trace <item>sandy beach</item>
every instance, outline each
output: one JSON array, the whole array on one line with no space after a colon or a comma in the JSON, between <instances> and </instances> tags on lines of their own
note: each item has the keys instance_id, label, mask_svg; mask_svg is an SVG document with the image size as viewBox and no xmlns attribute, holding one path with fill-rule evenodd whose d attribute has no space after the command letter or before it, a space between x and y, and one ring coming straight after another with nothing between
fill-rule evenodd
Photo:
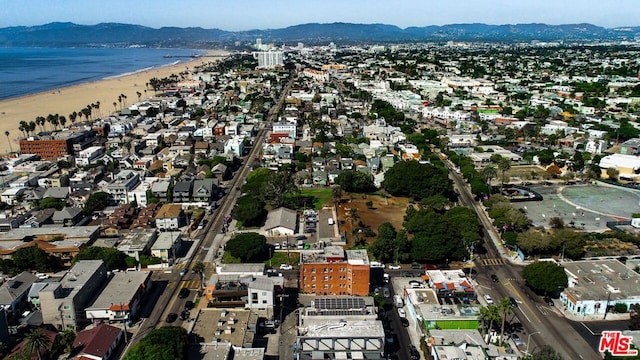
<instances>
[{"instance_id":1,"label":"sandy beach","mask_svg":"<svg viewBox=\"0 0 640 360\"><path fill-rule=\"evenodd\" d=\"M14 152L19 150L18 140L25 135L18 129L20 121L34 121L37 116L45 116L52 114L64 115L67 119L67 127L70 123L68 114L78 112L90 104L100 102L99 114L104 118L115 111L113 104L115 101L119 110L118 96L123 94L127 97L126 101L128 105L138 101L137 92L142 94L141 99L154 96L153 88L145 86L152 77L162 78L188 70L192 70L195 66L219 60L221 55L226 55L228 52L211 50L206 52L205 56L193 59L185 59L177 64L153 69L133 74L75 85L54 90L0 101L0 154L6 154L11 148ZM10 147L6 135L5 131L9 131Z\"/></svg>"}]
</instances>

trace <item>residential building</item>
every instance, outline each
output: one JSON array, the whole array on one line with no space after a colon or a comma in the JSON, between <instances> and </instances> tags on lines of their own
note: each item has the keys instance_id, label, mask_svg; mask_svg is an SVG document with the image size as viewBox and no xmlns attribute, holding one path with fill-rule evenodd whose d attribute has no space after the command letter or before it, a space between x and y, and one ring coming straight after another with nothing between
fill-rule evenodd
<instances>
[{"instance_id":1,"label":"residential building","mask_svg":"<svg viewBox=\"0 0 640 360\"><path fill-rule=\"evenodd\" d=\"M273 124L272 129L272 133L277 134L287 134L289 138L295 139L297 135L297 125L295 119L292 121L286 121L282 120Z\"/></svg>"},{"instance_id":2,"label":"residential building","mask_svg":"<svg viewBox=\"0 0 640 360\"><path fill-rule=\"evenodd\" d=\"M86 318L84 309L100 290L107 280L107 270L102 260L80 260L74 264L68 272L57 282L53 282L49 284L39 292L39 298L43 321L46 324L50 324L61 330L69 329L75 330L88 323L89 319Z\"/></svg>"},{"instance_id":3,"label":"residential building","mask_svg":"<svg viewBox=\"0 0 640 360\"><path fill-rule=\"evenodd\" d=\"M301 292L319 295L357 295L364 296L369 293L370 266L368 256L365 250L345 250L338 246L328 246L321 250L305 250L300 252L299 282Z\"/></svg>"},{"instance_id":4,"label":"residential building","mask_svg":"<svg viewBox=\"0 0 640 360\"><path fill-rule=\"evenodd\" d=\"M248 298L246 307L254 309L258 309L262 310L273 309L275 297L274 282L268 277L255 278L256 279L248 284L247 293L248 291Z\"/></svg>"},{"instance_id":5,"label":"residential building","mask_svg":"<svg viewBox=\"0 0 640 360\"><path fill-rule=\"evenodd\" d=\"M234 155L236 157L242 157L244 153L244 139L240 137L234 137L226 141L224 145L224 150L225 154L230 153Z\"/></svg>"},{"instance_id":6,"label":"residential building","mask_svg":"<svg viewBox=\"0 0 640 360\"><path fill-rule=\"evenodd\" d=\"M26 302L28 293L33 283L37 280L36 276L28 272L22 272L12 279L8 280L0 286L0 305L1 307L14 315L18 315L17 311L20 303Z\"/></svg>"},{"instance_id":7,"label":"residential building","mask_svg":"<svg viewBox=\"0 0 640 360\"><path fill-rule=\"evenodd\" d=\"M117 249L125 254L134 258L139 261L141 255L149 253L151 247L155 242L158 236L158 231L155 229L132 229L127 234L118 245Z\"/></svg>"},{"instance_id":8,"label":"residential building","mask_svg":"<svg viewBox=\"0 0 640 360\"><path fill-rule=\"evenodd\" d=\"M619 154L615 154L607 155L600 160L599 166L602 171L601 176L604 178L609 178L608 169L612 168L618 171L618 179L633 181L639 177L640 177L640 156Z\"/></svg>"},{"instance_id":9,"label":"residential building","mask_svg":"<svg viewBox=\"0 0 640 360\"><path fill-rule=\"evenodd\" d=\"M109 183L105 188L105 192L111 194L114 199L121 204L128 203L132 202L134 199L130 196L130 192L134 190L141 182L139 173L135 171L131 170L123 170L117 174L113 182Z\"/></svg>"},{"instance_id":10,"label":"residential building","mask_svg":"<svg viewBox=\"0 0 640 360\"><path fill-rule=\"evenodd\" d=\"M75 158L76 165L82 167L87 166L91 164L101 156L104 152L104 148L101 146L93 146L86 149L80 151Z\"/></svg>"},{"instance_id":11,"label":"residential building","mask_svg":"<svg viewBox=\"0 0 640 360\"><path fill-rule=\"evenodd\" d=\"M168 202L169 191L171 186L171 179L159 179L151 184L151 192L154 198L161 202Z\"/></svg>"},{"instance_id":12,"label":"residential building","mask_svg":"<svg viewBox=\"0 0 640 360\"><path fill-rule=\"evenodd\" d=\"M122 329L106 324L101 324L93 328L78 332L73 343L73 348L77 350L77 355L71 359L75 360L107 360L111 359L122 338L124 333Z\"/></svg>"},{"instance_id":13,"label":"residential building","mask_svg":"<svg viewBox=\"0 0 640 360\"><path fill-rule=\"evenodd\" d=\"M178 181L175 185L173 189L173 203L185 203L190 202L191 198L191 193L193 185L193 180L184 180L182 181Z\"/></svg>"},{"instance_id":14,"label":"residential building","mask_svg":"<svg viewBox=\"0 0 640 360\"><path fill-rule=\"evenodd\" d=\"M282 207L281 207L276 209L269 211L264 227L265 232L269 236L277 236L294 235L298 226L297 215L297 211Z\"/></svg>"},{"instance_id":15,"label":"residential building","mask_svg":"<svg viewBox=\"0 0 640 360\"><path fill-rule=\"evenodd\" d=\"M186 219L184 214L180 205L172 204L164 204L156 214L155 218L156 228L162 231L173 230L179 230L179 228L186 225Z\"/></svg>"},{"instance_id":16,"label":"residential building","mask_svg":"<svg viewBox=\"0 0 640 360\"><path fill-rule=\"evenodd\" d=\"M282 51L274 51L268 50L270 51L262 51L253 53L254 58L258 60L258 68L264 69L268 69L283 66L284 54Z\"/></svg>"},{"instance_id":17,"label":"residential building","mask_svg":"<svg viewBox=\"0 0 640 360\"><path fill-rule=\"evenodd\" d=\"M182 241L182 237L180 231L171 231L169 232L161 232L155 242L151 248L151 255L160 258L164 262L171 262L175 259L176 255L176 251L180 248Z\"/></svg>"},{"instance_id":18,"label":"residential building","mask_svg":"<svg viewBox=\"0 0 640 360\"><path fill-rule=\"evenodd\" d=\"M152 284L151 279L152 271L127 271L125 272L116 272L102 291L95 299L95 301L85 309L86 318L93 321L98 320L102 320L110 322L130 320L137 317L141 309L145 297Z\"/></svg>"},{"instance_id":19,"label":"residential building","mask_svg":"<svg viewBox=\"0 0 640 360\"><path fill-rule=\"evenodd\" d=\"M211 178L207 178L203 179L195 180L193 184L192 197L193 202L203 202L209 204L214 197L215 184L218 180Z\"/></svg>"}]
</instances>

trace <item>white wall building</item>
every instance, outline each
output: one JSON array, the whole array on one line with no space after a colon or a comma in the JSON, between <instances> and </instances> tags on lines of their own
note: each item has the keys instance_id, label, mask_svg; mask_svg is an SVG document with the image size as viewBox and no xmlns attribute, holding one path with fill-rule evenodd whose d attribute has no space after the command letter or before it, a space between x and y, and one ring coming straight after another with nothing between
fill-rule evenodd
<instances>
[{"instance_id":1,"label":"white wall building","mask_svg":"<svg viewBox=\"0 0 640 360\"><path fill-rule=\"evenodd\" d=\"M86 166L90 165L90 164L104 153L104 148L100 146L92 146L79 152L75 159L77 166Z\"/></svg>"},{"instance_id":2,"label":"white wall building","mask_svg":"<svg viewBox=\"0 0 640 360\"><path fill-rule=\"evenodd\" d=\"M266 69L273 68L284 65L284 53L281 51L273 51L269 50L271 51L266 51L254 52L253 55L258 61L258 68L262 68Z\"/></svg>"}]
</instances>

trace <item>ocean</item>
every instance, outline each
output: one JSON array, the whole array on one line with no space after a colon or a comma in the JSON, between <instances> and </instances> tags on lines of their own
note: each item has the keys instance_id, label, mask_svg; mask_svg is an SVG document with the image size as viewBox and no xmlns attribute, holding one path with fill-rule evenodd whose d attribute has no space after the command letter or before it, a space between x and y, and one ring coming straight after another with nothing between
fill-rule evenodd
<instances>
[{"instance_id":1,"label":"ocean","mask_svg":"<svg viewBox=\"0 0 640 360\"><path fill-rule=\"evenodd\" d=\"M0 100L41 92L59 89L66 86L92 81L110 78L145 70L152 68L189 60L188 56L202 52L193 50L179 49L119 48L0 48ZM173 57L164 57L169 54Z\"/></svg>"}]
</instances>

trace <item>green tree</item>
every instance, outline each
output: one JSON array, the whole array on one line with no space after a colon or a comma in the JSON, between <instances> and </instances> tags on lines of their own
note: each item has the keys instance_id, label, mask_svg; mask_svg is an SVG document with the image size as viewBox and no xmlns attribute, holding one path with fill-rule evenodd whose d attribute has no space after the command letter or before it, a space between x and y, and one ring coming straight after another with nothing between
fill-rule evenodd
<instances>
[{"instance_id":1,"label":"green tree","mask_svg":"<svg viewBox=\"0 0 640 360\"><path fill-rule=\"evenodd\" d=\"M115 248L110 248L94 246L90 246L80 250L73 260L74 263L80 260L103 260L108 271L109 270L119 269L120 270L128 268L126 260L127 255Z\"/></svg>"},{"instance_id":2,"label":"green tree","mask_svg":"<svg viewBox=\"0 0 640 360\"><path fill-rule=\"evenodd\" d=\"M496 321L500 321L500 312L497 306L491 304L486 307L480 306L480 313L479 317L482 323L482 331L484 335L493 328L493 323Z\"/></svg>"},{"instance_id":3,"label":"green tree","mask_svg":"<svg viewBox=\"0 0 640 360\"><path fill-rule=\"evenodd\" d=\"M246 195L241 197L237 200L236 205L232 211L232 215L236 220L241 221L244 226L258 226L262 224L266 216L265 204L259 197L252 195Z\"/></svg>"},{"instance_id":4,"label":"green tree","mask_svg":"<svg viewBox=\"0 0 640 360\"><path fill-rule=\"evenodd\" d=\"M43 356L46 352L51 342L50 337L40 328L35 328L25 335L25 349L30 355L36 354L38 359L42 359Z\"/></svg>"},{"instance_id":5,"label":"green tree","mask_svg":"<svg viewBox=\"0 0 640 360\"><path fill-rule=\"evenodd\" d=\"M49 197L42 199L40 202L40 208L43 209L53 208L57 210L62 210L66 205L65 201L56 198L50 197Z\"/></svg>"},{"instance_id":6,"label":"green tree","mask_svg":"<svg viewBox=\"0 0 640 360\"><path fill-rule=\"evenodd\" d=\"M372 191L374 189L373 176L369 174L359 171L351 170L347 170L340 173L335 179L335 183L339 185L343 191L350 193L359 193Z\"/></svg>"},{"instance_id":7,"label":"green tree","mask_svg":"<svg viewBox=\"0 0 640 360\"><path fill-rule=\"evenodd\" d=\"M497 305L498 310L499 310L501 321L501 337L499 338L503 339L504 337L505 326L507 318L513 311L511 303L511 300L507 297L506 297L501 298L501 299Z\"/></svg>"},{"instance_id":8,"label":"green tree","mask_svg":"<svg viewBox=\"0 0 640 360\"><path fill-rule=\"evenodd\" d=\"M541 348L532 355L532 360L563 360L562 356L554 349L550 346L548 345L543 345Z\"/></svg>"},{"instance_id":9,"label":"green tree","mask_svg":"<svg viewBox=\"0 0 640 360\"><path fill-rule=\"evenodd\" d=\"M452 183L448 176L448 172L444 169L436 167L430 164L422 164L416 161L402 161L397 163L385 173L385 177L382 186L386 191L395 196L405 196L412 197L419 200L431 196L441 194L451 199L453 190Z\"/></svg>"},{"instance_id":10,"label":"green tree","mask_svg":"<svg viewBox=\"0 0 640 360\"><path fill-rule=\"evenodd\" d=\"M191 270L198 274L201 278L201 283L204 287L204 279L206 267L204 263L202 261L199 261L195 262Z\"/></svg>"},{"instance_id":11,"label":"green tree","mask_svg":"<svg viewBox=\"0 0 640 360\"><path fill-rule=\"evenodd\" d=\"M30 270L33 271L47 272L56 271L62 268L60 259L56 257L48 255L45 251L34 245L19 249L14 253L13 258L14 263L19 270L24 271Z\"/></svg>"},{"instance_id":12,"label":"green tree","mask_svg":"<svg viewBox=\"0 0 640 360\"><path fill-rule=\"evenodd\" d=\"M104 209L108 204L111 198L109 194L105 192L97 192L91 194L87 200L84 207L84 212L87 214L91 214L95 211L100 211Z\"/></svg>"},{"instance_id":13,"label":"green tree","mask_svg":"<svg viewBox=\"0 0 640 360\"><path fill-rule=\"evenodd\" d=\"M181 327L170 326L151 330L140 342L133 346L126 354L123 359L126 360L145 360L149 359L166 360L181 360L185 359L187 354L188 338L186 330Z\"/></svg>"},{"instance_id":14,"label":"green tree","mask_svg":"<svg viewBox=\"0 0 640 360\"><path fill-rule=\"evenodd\" d=\"M526 280L527 284L535 290L550 293L566 288L568 281L567 275L563 267L552 262L546 261L539 261L525 266L522 272L522 277Z\"/></svg>"},{"instance_id":15,"label":"green tree","mask_svg":"<svg viewBox=\"0 0 640 360\"><path fill-rule=\"evenodd\" d=\"M391 223L385 222L378 227L378 235L370 249L373 256L381 262L388 262L394 260L398 252L398 246L397 239L398 233Z\"/></svg>"},{"instance_id":16,"label":"green tree","mask_svg":"<svg viewBox=\"0 0 640 360\"><path fill-rule=\"evenodd\" d=\"M264 255L266 244L266 236L253 232L248 232L246 233L240 233L226 243L226 250L233 256L241 259L242 262L258 261L262 255Z\"/></svg>"}]
</instances>

